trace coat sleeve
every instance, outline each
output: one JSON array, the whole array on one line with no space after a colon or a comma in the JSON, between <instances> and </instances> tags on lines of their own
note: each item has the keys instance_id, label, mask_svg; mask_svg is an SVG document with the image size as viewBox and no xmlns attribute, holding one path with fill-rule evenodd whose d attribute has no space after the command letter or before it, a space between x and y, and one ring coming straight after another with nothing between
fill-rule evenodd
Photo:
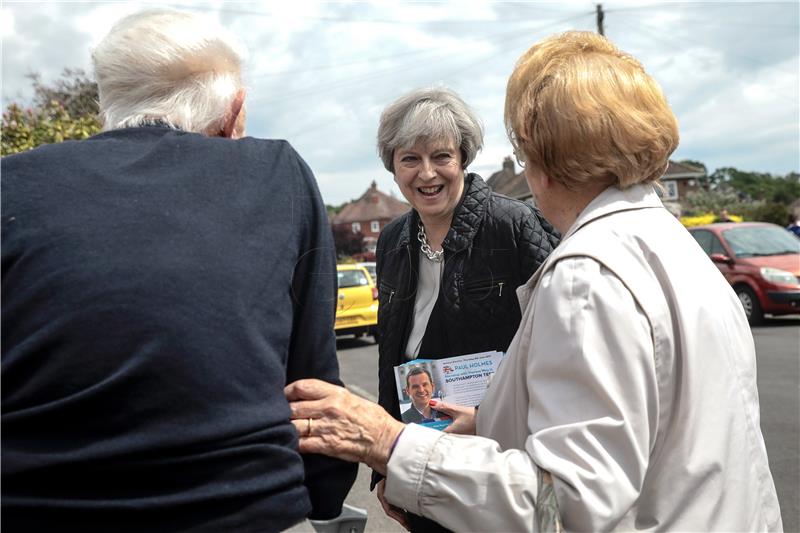
<instances>
[{"instance_id":1,"label":"coat sleeve","mask_svg":"<svg viewBox=\"0 0 800 533\"><path fill-rule=\"evenodd\" d=\"M388 464L386 498L394 504L433 519L452 530L535 531L539 524L538 477L542 470L551 473L560 515L567 530L598 531L612 530L635 503L641 491L656 430L657 406L654 354L649 323L629 291L619 279L590 258L564 259L540 279L531 322L523 322L523 333L528 339L511 347L529 346L524 354L511 351L506 358L526 357L527 415L528 434L522 449L505 449L489 438L442 435L425 428L410 426L402 434ZM496 413L520 405L521 395L515 397L499 396L501 403L489 410Z\"/></svg>"},{"instance_id":2,"label":"coat sleeve","mask_svg":"<svg viewBox=\"0 0 800 533\"><path fill-rule=\"evenodd\" d=\"M337 290L335 250L326 212L311 170L299 156L295 156L297 176L293 193L293 223L299 230L300 254L294 270L292 287L293 325L286 368L287 383L304 378L315 378L341 385L334 334L335 299ZM303 457L305 468L305 484L308 490L312 506L311 519L329 519L340 515L342 504L357 476L357 464L307 453Z\"/></svg>"}]
</instances>

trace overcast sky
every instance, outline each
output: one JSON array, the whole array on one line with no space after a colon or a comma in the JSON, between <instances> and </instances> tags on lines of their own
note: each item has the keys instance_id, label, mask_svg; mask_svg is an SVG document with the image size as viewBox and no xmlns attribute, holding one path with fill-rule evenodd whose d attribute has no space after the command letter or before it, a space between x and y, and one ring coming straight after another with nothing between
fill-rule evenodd
<instances>
[{"instance_id":1,"label":"overcast sky","mask_svg":"<svg viewBox=\"0 0 800 533\"><path fill-rule=\"evenodd\" d=\"M80 67L91 73L89 53L119 17L141 9L164 6L182 8L214 17L238 35L249 52L244 73L249 94L248 135L289 139L314 170L326 203L337 205L360 196L374 179L382 190L400 195L390 175L382 166L374 148L377 122L383 108L402 93L421 86L444 84L456 90L477 112L486 126L485 147L469 169L487 177L500 168L503 158L511 153L502 122L505 84L517 58L536 41L553 33L571 29L596 30L595 2L497 2L458 0L451 2L332 2L310 1L146 3L130 2L19 2L3 0L0 15L3 107L10 101L26 101L32 95L26 73L37 72L50 81L65 68ZM636 56L661 85L680 122L681 144L672 159L695 159L712 169L727 166L782 175L800 169L799 1L785 2L603 2L605 34L622 49Z\"/></svg>"}]
</instances>

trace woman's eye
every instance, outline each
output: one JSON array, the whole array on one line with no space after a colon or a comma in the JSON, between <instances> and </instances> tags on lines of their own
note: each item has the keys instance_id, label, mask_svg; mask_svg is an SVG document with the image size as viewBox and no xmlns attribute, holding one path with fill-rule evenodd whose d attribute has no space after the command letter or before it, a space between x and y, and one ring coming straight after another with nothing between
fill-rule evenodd
<instances>
[{"instance_id":1,"label":"woman's eye","mask_svg":"<svg viewBox=\"0 0 800 533\"><path fill-rule=\"evenodd\" d=\"M452 159L452 155L449 153L442 153L436 155L435 158L438 161L446 161Z\"/></svg>"},{"instance_id":2,"label":"woman's eye","mask_svg":"<svg viewBox=\"0 0 800 533\"><path fill-rule=\"evenodd\" d=\"M414 156L404 156L401 158L401 162L405 163L412 162L416 161L417 158Z\"/></svg>"}]
</instances>

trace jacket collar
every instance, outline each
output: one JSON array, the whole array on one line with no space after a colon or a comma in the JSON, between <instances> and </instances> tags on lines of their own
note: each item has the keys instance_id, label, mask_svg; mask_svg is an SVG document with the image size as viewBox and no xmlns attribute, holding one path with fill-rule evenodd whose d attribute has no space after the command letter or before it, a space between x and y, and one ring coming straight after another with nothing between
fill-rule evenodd
<instances>
[{"instance_id":1,"label":"jacket collar","mask_svg":"<svg viewBox=\"0 0 800 533\"><path fill-rule=\"evenodd\" d=\"M593 199L584 209L563 237L562 241L567 239L581 228L590 222L614 213L636 209L653 208L663 208L662 202L651 185L636 185L622 191L615 186L610 186Z\"/></svg>"},{"instance_id":2,"label":"jacket collar","mask_svg":"<svg viewBox=\"0 0 800 533\"><path fill-rule=\"evenodd\" d=\"M484 217L491 191L489 187L478 174L470 173L465 176L464 194L455 209L452 223L443 243L443 248L450 252L456 252L469 246L473 239ZM411 210L401 231L399 241L400 246L408 245L412 236L416 236L416 230L419 220L419 216L416 210Z\"/></svg>"}]
</instances>

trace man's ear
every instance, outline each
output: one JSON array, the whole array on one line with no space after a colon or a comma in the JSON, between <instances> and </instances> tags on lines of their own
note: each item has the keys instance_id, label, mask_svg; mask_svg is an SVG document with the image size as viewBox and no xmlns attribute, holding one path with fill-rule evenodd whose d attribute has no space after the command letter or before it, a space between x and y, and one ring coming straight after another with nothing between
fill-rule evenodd
<instances>
[{"instance_id":1,"label":"man's ear","mask_svg":"<svg viewBox=\"0 0 800 533\"><path fill-rule=\"evenodd\" d=\"M231 104L230 113L224 124L221 132L221 136L227 138L236 138L233 134L241 134L241 132L237 132L237 122L242 111L245 97L245 89L241 88L236 94Z\"/></svg>"}]
</instances>

